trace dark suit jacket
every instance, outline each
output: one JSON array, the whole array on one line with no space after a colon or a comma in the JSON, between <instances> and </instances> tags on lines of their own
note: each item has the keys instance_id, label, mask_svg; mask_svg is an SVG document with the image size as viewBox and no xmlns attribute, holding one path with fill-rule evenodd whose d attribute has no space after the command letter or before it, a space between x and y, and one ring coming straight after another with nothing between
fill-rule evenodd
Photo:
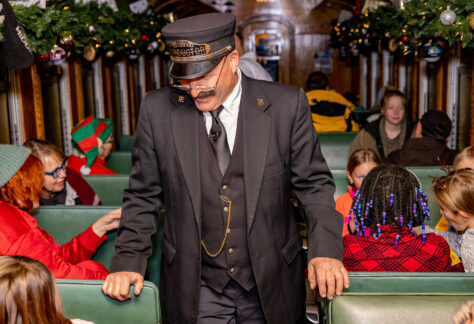
<instances>
[{"instance_id":1,"label":"dark suit jacket","mask_svg":"<svg viewBox=\"0 0 474 324\"><path fill-rule=\"evenodd\" d=\"M304 311L305 291L303 270L305 266L301 240L291 210L289 198L292 187L306 214L310 234L309 245L309 259L317 256L342 259L342 216L334 210L334 182L320 149L319 141L313 126L307 99L302 89L274 83L250 79L242 75L242 95L240 108L242 114L244 162L243 161L247 220L247 237L252 266L265 315L268 323L293 323ZM111 271L134 271L144 274L148 257L152 250L151 236L157 230L159 209L166 205L163 237L161 245L163 257L161 266L160 293L168 320L172 323L195 323L200 286L201 246L201 195L198 133L201 117L191 97L170 87L148 93L142 105L132 152L133 165L129 188L125 190L122 217L116 241L116 250L111 265Z\"/></svg>"}]
</instances>

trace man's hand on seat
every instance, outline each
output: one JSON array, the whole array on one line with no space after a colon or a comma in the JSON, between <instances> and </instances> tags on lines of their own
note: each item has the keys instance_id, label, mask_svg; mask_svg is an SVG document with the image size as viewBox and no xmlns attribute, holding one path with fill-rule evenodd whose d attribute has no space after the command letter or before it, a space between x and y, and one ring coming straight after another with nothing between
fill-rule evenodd
<instances>
[{"instance_id":1,"label":"man's hand on seat","mask_svg":"<svg viewBox=\"0 0 474 324\"><path fill-rule=\"evenodd\" d=\"M323 298L327 296L328 299L333 299L334 294L341 295L343 288L349 288L350 281L349 278L348 273L341 261L332 258L316 257L311 260L308 265L308 279L310 283L310 288L315 289L318 285L320 294Z\"/></svg>"},{"instance_id":2,"label":"man's hand on seat","mask_svg":"<svg viewBox=\"0 0 474 324\"><path fill-rule=\"evenodd\" d=\"M102 286L102 291L107 295L117 300L122 301L132 298L129 292L130 285L134 285L134 294L139 295L143 287L143 283L144 279L142 275L138 273L134 272L117 272L108 275L104 282Z\"/></svg>"}]
</instances>

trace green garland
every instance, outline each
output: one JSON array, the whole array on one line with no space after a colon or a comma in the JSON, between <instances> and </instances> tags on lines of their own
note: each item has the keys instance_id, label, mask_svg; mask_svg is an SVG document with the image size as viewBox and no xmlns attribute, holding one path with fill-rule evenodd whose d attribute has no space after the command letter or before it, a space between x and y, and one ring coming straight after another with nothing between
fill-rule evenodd
<instances>
[{"instance_id":1,"label":"green garland","mask_svg":"<svg viewBox=\"0 0 474 324\"><path fill-rule=\"evenodd\" d=\"M357 15L346 21L334 25L331 34L331 46L346 52L350 49L359 50L366 52L388 48L392 51L399 49L406 55L411 53L418 54L426 43L446 43L450 46L460 42L463 48L474 49L474 38L473 31L470 26L470 19L474 11L474 0L468 0L413 0L405 3L405 9L400 10L389 2L373 11ZM452 25L444 25L440 20L440 15L448 7L456 13L456 19Z\"/></svg>"},{"instance_id":2,"label":"green garland","mask_svg":"<svg viewBox=\"0 0 474 324\"><path fill-rule=\"evenodd\" d=\"M111 56L118 54L128 55L132 53L146 53L164 51L165 47L160 31L167 22L163 16L155 14L150 9L141 14L136 14L126 9L120 9L115 12L105 4L99 6L97 2L90 2L86 4L76 4L72 1L60 1L52 3L48 2L46 9L42 9L36 6L26 7L18 5L12 6L25 35L29 46L33 53L40 56L48 55L49 51L56 45L62 47L70 53L82 55L86 47L93 47L96 51L97 55L104 54Z\"/></svg>"}]
</instances>

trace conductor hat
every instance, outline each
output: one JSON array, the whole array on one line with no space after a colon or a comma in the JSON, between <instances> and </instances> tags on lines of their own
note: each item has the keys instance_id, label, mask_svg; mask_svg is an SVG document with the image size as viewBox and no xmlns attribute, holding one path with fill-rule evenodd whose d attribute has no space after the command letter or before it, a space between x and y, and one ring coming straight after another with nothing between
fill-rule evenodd
<instances>
[{"instance_id":1,"label":"conductor hat","mask_svg":"<svg viewBox=\"0 0 474 324\"><path fill-rule=\"evenodd\" d=\"M170 70L170 76L175 79L193 79L204 75L210 71L218 64L222 57L235 50L234 32L236 20L234 15L226 13L210 13L184 18L167 25L162 29L162 33L165 38L171 61Z\"/></svg>"}]
</instances>

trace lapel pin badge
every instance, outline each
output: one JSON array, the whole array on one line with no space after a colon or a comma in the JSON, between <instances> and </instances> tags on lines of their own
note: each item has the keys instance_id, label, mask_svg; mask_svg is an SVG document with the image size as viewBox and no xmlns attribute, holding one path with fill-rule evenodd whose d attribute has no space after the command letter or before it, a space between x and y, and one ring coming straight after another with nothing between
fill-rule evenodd
<instances>
[{"instance_id":1,"label":"lapel pin badge","mask_svg":"<svg viewBox=\"0 0 474 324\"><path fill-rule=\"evenodd\" d=\"M184 96L179 96L178 98L178 102L183 103L184 101Z\"/></svg>"},{"instance_id":2,"label":"lapel pin badge","mask_svg":"<svg viewBox=\"0 0 474 324\"><path fill-rule=\"evenodd\" d=\"M264 105L264 101L263 98L259 98L257 99L257 103L259 106L263 106Z\"/></svg>"}]
</instances>

